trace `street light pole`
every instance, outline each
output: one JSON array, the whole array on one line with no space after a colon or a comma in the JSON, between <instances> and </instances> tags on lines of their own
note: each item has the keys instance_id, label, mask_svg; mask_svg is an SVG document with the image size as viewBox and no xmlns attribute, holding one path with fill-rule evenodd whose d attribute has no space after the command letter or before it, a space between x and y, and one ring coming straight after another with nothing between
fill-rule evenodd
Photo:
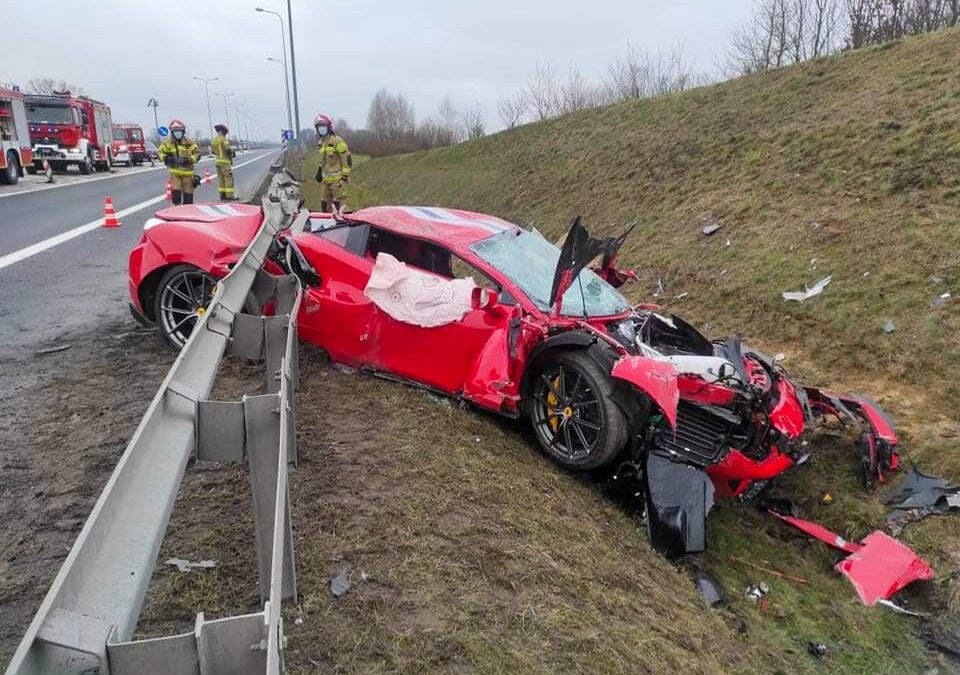
<instances>
[{"instance_id":1,"label":"street light pole","mask_svg":"<svg viewBox=\"0 0 960 675\"><path fill-rule=\"evenodd\" d=\"M294 47L294 42L292 22L292 13L291 0L287 0L288 20L288 27L290 42L290 56L293 91L294 114L295 124L293 130L295 142L299 139L300 131L299 105Z\"/></svg>"},{"instance_id":2,"label":"street light pole","mask_svg":"<svg viewBox=\"0 0 960 675\"><path fill-rule=\"evenodd\" d=\"M225 116L225 125L229 128L230 127L229 114L227 102L229 97L237 95L234 93L229 93L223 94L219 93L215 93L215 95L222 97L224 102Z\"/></svg>"},{"instance_id":3,"label":"street light pole","mask_svg":"<svg viewBox=\"0 0 960 675\"><path fill-rule=\"evenodd\" d=\"M204 77L193 76L193 79L200 81L204 83L206 102L208 114L208 120L210 136L209 136L211 143L213 138L213 129L211 108L210 107L209 90L208 86L210 82L219 80L219 77L203 78Z\"/></svg>"},{"instance_id":4,"label":"street light pole","mask_svg":"<svg viewBox=\"0 0 960 675\"><path fill-rule=\"evenodd\" d=\"M279 63L284 67L284 81L286 93L286 105L288 121L288 128L292 128L292 119L290 95L288 80L286 76L286 63L271 57L267 57L267 60L272 62Z\"/></svg>"},{"instance_id":5,"label":"street light pole","mask_svg":"<svg viewBox=\"0 0 960 675\"><path fill-rule=\"evenodd\" d=\"M152 107L153 109L155 119L154 136L159 141L159 134L158 109L159 105L158 101L154 98L150 98L147 103L147 107Z\"/></svg>"},{"instance_id":6,"label":"street light pole","mask_svg":"<svg viewBox=\"0 0 960 675\"><path fill-rule=\"evenodd\" d=\"M255 11L262 13L270 14L276 16L280 22L283 53L282 63L284 71L284 81L287 99L287 106L288 126L292 131L294 123L291 110L290 99L289 80L287 64L286 31L284 25L283 18L279 13L256 6ZM276 60L268 58L268 60Z\"/></svg>"}]
</instances>

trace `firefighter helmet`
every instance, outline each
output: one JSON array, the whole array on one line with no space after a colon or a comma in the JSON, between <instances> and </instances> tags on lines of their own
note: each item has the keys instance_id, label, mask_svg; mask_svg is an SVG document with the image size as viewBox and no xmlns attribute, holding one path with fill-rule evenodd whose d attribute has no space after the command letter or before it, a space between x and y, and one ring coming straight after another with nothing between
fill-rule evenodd
<instances>
[{"instance_id":1,"label":"firefighter helmet","mask_svg":"<svg viewBox=\"0 0 960 675\"><path fill-rule=\"evenodd\" d=\"M184 123L178 119L173 119L169 124L169 128L171 132L175 130L181 130L185 131L186 127Z\"/></svg>"},{"instance_id":2,"label":"firefighter helmet","mask_svg":"<svg viewBox=\"0 0 960 675\"><path fill-rule=\"evenodd\" d=\"M218 124L214 126L214 130L219 133L228 134L229 134L229 130L227 126L224 124Z\"/></svg>"},{"instance_id":3,"label":"firefighter helmet","mask_svg":"<svg viewBox=\"0 0 960 675\"><path fill-rule=\"evenodd\" d=\"M327 127L330 132L333 133L333 123L332 119L328 116L324 114L318 114L314 120L314 126L315 128L322 125Z\"/></svg>"}]
</instances>

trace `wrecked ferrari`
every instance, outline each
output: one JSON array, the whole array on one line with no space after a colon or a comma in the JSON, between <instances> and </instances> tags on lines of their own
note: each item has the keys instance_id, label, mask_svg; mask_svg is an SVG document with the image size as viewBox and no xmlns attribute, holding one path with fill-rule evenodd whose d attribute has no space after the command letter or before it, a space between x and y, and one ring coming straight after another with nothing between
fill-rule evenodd
<instances>
[{"instance_id":1,"label":"wrecked ferrari","mask_svg":"<svg viewBox=\"0 0 960 675\"><path fill-rule=\"evenodd\" d=\"M493 216L448 208L383 206L334 217L303 213L291 228L278 234L264 267L269 273L296 273L305 289L299 322L300 338L325 350L333 361L437 392L503 415L528 418L542 450L560 466L579 471L614 466L618 478L644 497L652 544L667 556L700 551L705 548L705 522L715 497L750 499L774 477L806 459L804 433L827 414L857 425L864 482L871 484L898 467L897 440L891 421L869 398L804 387L789 379L778 362L736 338L711 341L680 317L663 315L655 305L632 306L616 288L636 275L616 268L616 257L625 237L594 239L577 219L560 250L537 233ZM164 339L181 347L212 296L217 280L226 274L260 227L260 209L243 205L202 204L167 208L150 220L129 261L130 304L135 316L157 325Z\"/></svg>"}]
</instances>

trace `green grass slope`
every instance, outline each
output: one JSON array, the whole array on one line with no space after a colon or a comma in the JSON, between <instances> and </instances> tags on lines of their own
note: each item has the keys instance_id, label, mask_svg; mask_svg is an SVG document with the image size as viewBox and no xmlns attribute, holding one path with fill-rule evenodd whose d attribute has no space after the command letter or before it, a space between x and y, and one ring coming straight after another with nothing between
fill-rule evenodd
<instances>
[{"instance_id":1,"label":"green grass slope","mask_svg":"<svg viewBox=\"0 0 960 675\"><path fill-rule=\"evenodd\" d=\"M786 353L788 369L808 383L866 391L889 409L900 424L903 449L926 469L960 479L957 365L960 361L960 295L935 304L936 297L960 289L960 31L952 31L860 51L658 99L626 103L530 125L450 148L370 161L356 168L348 199L352 207L378 203L437 204L489 212L535 226L554 240L562 237L573 215L582 214L594 233L614 233L635 217L640 223L620 255L623 266L636 267L642 282L624 289L633 300L651 301L659 277L667 292L655 300L716 336L737 332L769 351ZM922 673L929 661L914 620L860 605L849 585L831 570L836 556L818 544L811 545L746 506L724 505L711 516L710 550L694 563L716 574L732 592L725 625L744 621L746 634L716 633L724 648L743 652L747 672L817 672L826 667L805 653L808 640L830 645L829 672ZM817 454L775 489L797 500L806 515L855 540L880 526L885 510L877 496L858 486L848 439L830 431L816 440ZM915 601L929 603L939 614L936 624L952 625L960 596L954 572L960 565L960 518L939 518L910 525L903 537L933 564L939 577ZM604 659L611 633L599 633L601 647L589 657L596 672L621 670L632 658L638 672L661 672L657 658L632 637L617 636L618 658ZM583 516L586 528L605 521L592 545L599 559L611 559L627 533L609 525L618 521L600 510ZM829 273L834 279L823 295L802 304L784 302L779 293L804 287ZM570 626L597 620L592 610L573 603L565 624L554 625L553 640L577 639ZM761 579L772 585L771 610L764 614L742 597L742 588ZM806 585L780 580L729 559L732 555L807 578ZM623 603L604 608L612 625L630 624L630 590L626 588ZM432 441L421 453L424 471L448 472L446 453L434 454ZM579 548L576 528L551 534L556 551ZM631 563L674 588L677 583L644 556ZM566 500L589 487L557 471ZM690 666L717 647L690 646ZM536 649L541 636L525 642L519 635L515 649ZM724 224L712 238L701 235L703 224ZM589 565L579 566L570 579L590 579ZM431 549L425 532L407 544ZM468 612L488 601L479 596L461 606ZM370 396L369 385L358 380L354 396ZM417 423L397 410L399 428ZM738 668L728 661L707 666L707 670ZM304 195L315 206L314 186L305 186ZM304 173L312 176L315 158L307 157ZM538 517L548 524L555 515L538 509ZM890 319L897 329L889 335L881 328ZM333 612L330 620L362 619ZM473 479L479 467L458 467ZM504 449L525 439L507 436ZM540 462L530 471L553 471ZM662 605L663 617L678 610Z\"/></svg>"}]
</instances>

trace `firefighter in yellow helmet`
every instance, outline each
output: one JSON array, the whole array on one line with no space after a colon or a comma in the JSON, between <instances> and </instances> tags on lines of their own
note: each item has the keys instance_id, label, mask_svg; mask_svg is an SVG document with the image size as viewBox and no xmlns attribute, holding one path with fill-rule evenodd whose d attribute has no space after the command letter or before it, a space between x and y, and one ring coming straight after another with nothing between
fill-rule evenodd
<instances>
[{"instance_id":1,"label":"firefighter in yellow helmet","mask_svg":"<svg viewBox=\"0 0 960 675\"><path fill-rule=\"evenodd\" d=\"M352 167L352 158L345 140L334 133L332 119L326 115L320 114L314 119L314 125L318 138L318 148L320 155L320 161L315 178L321 185L321 212L329 212L332 205L334 214L340 211L342 203L342 193L345 185L348 181Z\"/></svg>"},{"instance_id":2,"label":"firefighter in yellow helmet","mask_svg":"<svg viewBox=\"0 0 960 675\"><path fill-rule=\"evenodd\" d=\"M217 134L211 144L211 149L216 159L216 164L218 180L218 193L221 201L233 201L237 199L234 193L234 185L232 163L235 153L231 146L228 136L229 130L227 126L222 124L217 124L214 128Z\"/></svg>"},{"instance_id":3,"label":"firefighter in yellow helmet","mask_svg":"<svg viewBox=\"0 0 960 675\"><path fill-rule=\"evenodd\" d=\"M199 147L193 140L186 136L186 127L182 121L175 119L169 123L170 136L158 147L158 157L169 167L172 186L172 200L174 205L193 203L194 180L194 166L199 160Z\"/></svg>"}]
</instances>

